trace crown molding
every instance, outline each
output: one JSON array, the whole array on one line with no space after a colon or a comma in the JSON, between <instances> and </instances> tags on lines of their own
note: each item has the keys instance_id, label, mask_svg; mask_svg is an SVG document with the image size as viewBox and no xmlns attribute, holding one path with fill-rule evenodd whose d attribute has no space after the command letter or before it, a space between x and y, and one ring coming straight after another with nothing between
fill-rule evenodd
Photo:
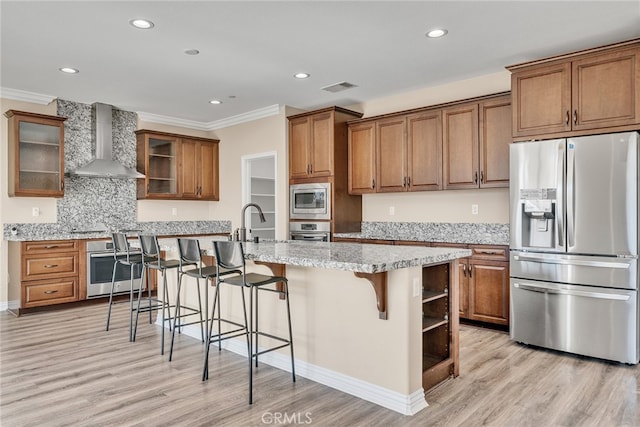
<instances>
[{"instance_id":1,"label":"crown molding","mask_svg":"<svg viewBox=\"0 0 640 427\"><path fill-rule=\"evenodd\" d=\"M39 104L43 105L47 105L57 98L56 96L46 95L37 93L14 89L4 87L0 87L0 97L3 98L27 102Z\"/></svg>"},{"instance_id":2,"label":"crown molding","mask_svg":"<svg viewBox=\"0 0 640 427\"><path fill-rule=\"evenodd\" d=\"M176 126L197 130L209 130L207 123L197 121L166 116L143 112L136 112L139 120L147 122Z\"/></svg>"},{"instance_id":3,"label":"crown molding","mask_svg":"<svg viewBox=\"0 0 640 427\"><path fill-rule=\"evenodd\" d=\"M223 128L271 116L276 115L280 113L280 107L278 103L270 106L265 107L220 120L210 122L206 125L208 130L214 130Z\"/></svg>"},{"instance_id":4,"label":"crown molding","mask_svg":"<svg viewBox=\"0 0 640 427\"><path fill-rule=\"evenodd\" d=\"M275 115L280 114L280 107L277 103L270 106L216 121L206 122L201 122L165 116L142 112L137 112L139 119L143 121L161 124L183 127L191 129L209 131L223 128Z\"/></svg>"}]
</instances>

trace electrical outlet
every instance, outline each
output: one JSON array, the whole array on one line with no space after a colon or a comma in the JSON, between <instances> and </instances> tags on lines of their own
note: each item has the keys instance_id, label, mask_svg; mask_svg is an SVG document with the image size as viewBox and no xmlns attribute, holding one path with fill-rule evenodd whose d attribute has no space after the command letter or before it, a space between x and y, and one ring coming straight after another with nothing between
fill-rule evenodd
<instances>
[{"instance_id":1,"label":"electrical outlet","mask_svg":"<svg viewBox=\"0 0 640 427\"><path fill-rule=\"evenodd\" d=\"M421 294L421 287L420 278L416 277L414 277L413 280L413 296L415 297L419 297Z\"/></svg>"},{"instance_id":2,"label":"electrical outlet","mask_svg":"<svg viewBox=\"0 0 640 427\"><path fill-rule=\"evenodd\" d=\"M478 204L472 204L471 209L471 213L474 215L478 215Z\"/></svg>"},{"instance_id":3,"label":"electrical outlet","mask_svg":"<svg viewBox=\"0 0 640 427\"><path fill-rule=\"evenodd\" d=\"M173 209L171 210L172 216L176 216L178 215L178 211L177 208L173 207L175 208L171 208Z\"/></svg>"},{"instance_id":4,"label":"electrical outlet","mask_svg":"<svg viewBox=\"0 0 640 427\"><path fill-rule=\"evenodd\" d=\"M394 206L390 206L389 209L389 215L391 216L395 215L395 208Z\"/></svg>"},{"instance_id":5,"label":"electrical outlet","mask_svg":"<svg viewBox=\"0 0 640 427\"><path fill-rule=\"evenodd\" d=\"M36 217L40 215L40 209L37 207L33 207L32 210L32 216Z\"/></svg>"}]
</instances>

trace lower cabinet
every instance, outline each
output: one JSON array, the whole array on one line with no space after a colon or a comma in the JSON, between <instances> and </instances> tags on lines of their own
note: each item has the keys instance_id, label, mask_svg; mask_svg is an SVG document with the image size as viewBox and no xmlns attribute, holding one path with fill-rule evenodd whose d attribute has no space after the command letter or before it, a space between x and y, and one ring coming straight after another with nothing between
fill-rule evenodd
<instances>
[{"instance_id":1,"label":"lower cabinet","mask_svg":"<svg viewBox=\"0 0 640 427\"><path fill-rule=\"evenodd\" d=\"M9 307L14 311L18 312L22 309L78 301L81 297L80 270L84 271L84 260L81 256L80 243L76 240L65 240L63 241L46 241L10 242L9 251L10 278L9 289L9 301L19 301L18 307Z\"/></svg>"},{"instance_id":2,"label":"lower cabinet","mask_svg":"<svg viewBox=\"0 0 640 427\"><path fill-rule=\"evenodd\" d=\"M450 292L451 285L455 283L455 271L451 271L452 262L439 265L424 267L422 273L422 388L427 391L449 377L455 377L459 375L458 360L458 324L457 317L449 314L456 309L455 304L454 292Z\"/></svg>"}]
</instances>

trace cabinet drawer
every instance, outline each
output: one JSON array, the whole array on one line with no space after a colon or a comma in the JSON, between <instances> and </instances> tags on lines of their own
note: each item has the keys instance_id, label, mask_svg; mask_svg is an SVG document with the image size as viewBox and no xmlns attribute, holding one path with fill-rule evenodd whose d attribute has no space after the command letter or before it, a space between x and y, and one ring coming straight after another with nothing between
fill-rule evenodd
<instances>
[{"instance_id":1,"label":"cabinet drawer","mask_svg":"<svg viewBox=\"0 0 640 427\"><path fill-rule=\"evenodd\" d=\"M78 240L63 240L61 241L37 241L23 242L22 247L22 251L24 255L33 254L45 254L53 252L63 252L78 251Z\"/></svg>"},{"instance_id":2,"label":"cabinet drawer","mask_svg":"<svg viewBox=\"0 0 640 427\"><path fill-rule=\"evenodd\" d=\"M44 280L27 282L22 284L22 306L26 308L54 304L76 301L78 300L78 282L76 278L65 278L52 281L50 280Z\"/></svg>"},{"instance_id":3,"label":"cabinet drawer","mask_svg":"<svg viewBox=\"0 0 640 427\"><path fill-rule=\"evenodd\" d=\"M78 253L60 253L47 256L42 255L32 256L24 256L22 266L22 280L32 280L44 278L53 278L74 275L78 276Z\"/></svg>"},{"instance_id":4,"label":"cabinet drawer","mask_svg":"<svg viewBox=\"0 0 640 427\"><path fill-rule=\"evenodd\" d=\"M472 259L479 259L501 261L508 261L508 246L483 246L471 245L470 248L472 251Z\"/></svg>"}]
</instances>

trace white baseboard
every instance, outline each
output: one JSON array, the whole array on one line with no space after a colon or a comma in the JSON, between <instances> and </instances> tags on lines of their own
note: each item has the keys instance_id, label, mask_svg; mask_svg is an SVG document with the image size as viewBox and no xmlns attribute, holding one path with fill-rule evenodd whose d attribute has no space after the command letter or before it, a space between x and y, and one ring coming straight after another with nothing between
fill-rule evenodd
<instances>
[{"instance_id":1,"label":"white baseboard","mask_svg":"<svg viewBox=\"0 0 640 427\"><path fill-rule=\"evenodd\" d=\"M20 301L18 300L14 300L12 301L4 302L0 302L0 311L6 311L9 309L18 309L20 306Z\"/></svg>"},{"instance_id":2,"label":"white baseboard","mask_svg":"<svg viewBox=\"0 0 640 427\"><path fill-rule=\"evenodd\" d=\"M409 395L405 395L368 382L303 361L295 359L296 375L300 376L387 408L405 415L414 415L428 406L424 396L424 390L420 388ZM261 362L291 373L291 359L286 353L270 352L259 357ZM222 342L222 348L247 357L247 352L246 342L238 339L233 339ZM182 333L198 340L201 339L200 328L194 325L188 325L183 328ZM155 323L160 325L161 321Z\"/></svg>"}]
</instances>

